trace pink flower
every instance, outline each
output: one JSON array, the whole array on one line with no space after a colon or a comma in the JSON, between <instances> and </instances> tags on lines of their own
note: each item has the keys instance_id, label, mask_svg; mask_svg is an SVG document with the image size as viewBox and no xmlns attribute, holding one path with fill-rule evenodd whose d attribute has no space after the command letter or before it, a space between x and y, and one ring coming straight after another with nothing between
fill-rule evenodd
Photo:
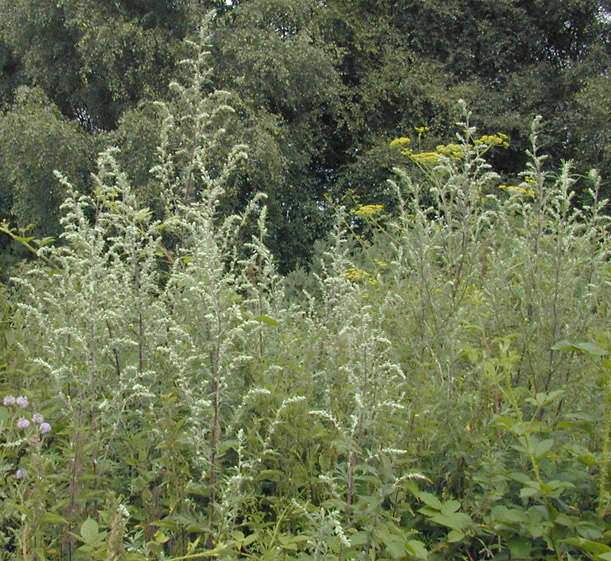
<instances>
[{"instance_id":1,"label":"pink flower","mask_svg":"<svg viewBox=\"0 0 611 561\"><path fill-rule=\"evenodd\" d=\"M51 430L51 426L49 423L45 422L43 422L42 424L41 422L39 429L41 434L44 434L42 435L49 433Z\"/></svg>"},{"instance_id":2,"label":"pink flower","mask_svg":"<svg viewBox=\"0 0 611 561\"><path fill-rule=\"evenodd\" d=\"M3 405L6 406L10 406L15 405L16 400L14 396L12 395L8 395L3 398Z\"/></svg>"},{"instance_id":3,"label":"pink flower","mask_svg":"<svg viewBox=\"0 0 611 561\"><path fill-rule=\"evenodd\" d=\"M17 423L16 424L19 429L25 429L29 427L31 422L24 417L20 417L17 421Z\"/></svg>"},{"instance_id":4,"label":"pink flower","mask_svg":"<svg viewBox=\"0 0 611 561\"><path fill-rule=\"evenodd\" d=\"M27 477L27 473L25 470L19 469L15 472L15 478L20 480L25 479L26 475Z\"/></svg>"},{"instance_id":5,"label":"pink flower","mask_svg":"<svg viewBox=\"0 0 611 561\"><path fill-rule=\"evenodd\" d=\"M36 413L32 416L32 420L34 423L39 425L44 422L44 417L40 413Z\"/></svg>"},{"instance_id":6,"label":"pink flower","mask_svg":"<svg viewBox=\"0 0 611 561\"><path fill-rule=\"evenodd\" d=\"M26 408L28 406L29 402L27 397L23 396L18 396L15 400L16 405L17 405L22 408Z\"/></svg>"}]
</instances>

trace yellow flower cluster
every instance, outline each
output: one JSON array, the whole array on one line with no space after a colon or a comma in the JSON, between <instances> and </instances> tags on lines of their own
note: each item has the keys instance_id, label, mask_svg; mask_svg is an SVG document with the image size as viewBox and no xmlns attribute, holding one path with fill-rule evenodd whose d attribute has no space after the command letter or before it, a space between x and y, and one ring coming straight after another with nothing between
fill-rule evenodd
<instances>
[{"instance_id":1,"label":"yellow flower cluster","mask_svg":"<svg viewBox=\"0 0 611 561\"><path fill-rule=\"evenodd\" d=\"M381 213L384 209L384 205L374 204L368 205L361 205L355 209L350 212L353 214L362 217L375 215Z\"/></svg>"},{"instance_id":2,"label":"yellow flower cluster","mask_svg":"<svg viewBox=\"0 0 611 561\"><path fill-rule=\"evenodd\" d=\"M443 155L452 159L462 159L465 153L463 148L461 145L454 143L450 143L445 145L437 145L436 150L439 154Z\"/></svg>"},{"instance_id":3,"label":"yellow flower cluster","mask_svg":"<svg viewBox=\"0 0 611 561\"><path fill-rule=\"evenodd\" d=\"M403 146L410 143L411 139L407 137L399 137L390 142L390 147L405 147L399 152L419 164L426 165L437 164L442 156L455 160L459 160L465 157L465 151L464 147L456 143L442 144L436 146L435 151L430 151L415 153L409 148ZM483 135L474 141L476 145L484 145L488 147L496 146L509 147L509 136L498 131L495 135ZM419 136L424 133L429 131L430 127L423 126L419 127L413 127Z\"/></svg>"},{"instance_id":4,"label":"yellow flower cluster","mask_svg":"<svg viewBox=\"0 0 611 561\"><path fill-rule=\"evenodd\" d=\"M410 158L416 162L422 164L433 164L438 163L440 156L439 152L421 152L419 153L410 153L404 155L409 155Z\"/></svg>"},{"instance_id":5,"label":"yellow flower cluster","mask_svg":"<svg viewBox=\"0 0 611 561\"><path fill-rule=\"evenodd\" d=\"M511 191L523 194L532 197L536 196L536 190L526 188L521 186L500 184L498 187L500 189Z\"/></svg>"},{"instance_id":6,"label":"yellow flower cluster","mask_svg":"<svg viewBox=\"0 0 611 561\"><path fill-rule=\"evenodd\" d=\"M375 286L377 283L377 279L371 277L370 273L363 269L350 268L345 272L346 276L350 281L357 282L364 281L366 280L368 284Z\"/></svg>"},{"instance_id":7,"label":"yellow flower cluster","mask_svg":"<svg viewBox=\"0 0 611 561\"><path fill-rule=\"evenodd\" d=\"M475 144L479 145L483 144L489 146L496 146L509 147L510 145L508 141L509 139L508 135L498 132L493 135L483 135L479 138L475 140Z\"/></svg>"},{"instance_id":8,"label":"yellow flower cluster","mask_svg":"<svg viewBox=\"0 0 611 561\"><path fill-rule=\"evenodd\" d=\"M395 147L410 143L411 142L411 138L407 137L398 137L400 138L396 138L390 142L389 146L394 148Z\"/></svg>"}]
</instances>

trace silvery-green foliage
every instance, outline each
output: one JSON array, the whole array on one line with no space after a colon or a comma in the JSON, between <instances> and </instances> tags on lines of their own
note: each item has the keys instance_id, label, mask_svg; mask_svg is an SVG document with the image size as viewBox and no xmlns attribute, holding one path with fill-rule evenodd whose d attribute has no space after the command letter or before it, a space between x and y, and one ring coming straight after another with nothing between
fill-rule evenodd
<instances>
[{"instance_id":1,"label":"silvery-green foliage","mask_svg":"<svg viewBox=\"0 0 611 561\"><path fill-rule=\"evenodd\" d=\"M48 378L52 389L61 398L68 412L74 413L85 408L92 428L121 421L120 413L132 402L151 397L149 386L155 381L154 355L157 339L152 318L160 312L156 299L159 283L156 255L158 251L157 226L146 209L138 209L126 177L119 171L111 149L100 155L93 196L80 195L65 178L61 178L70 195L62 206L64 212L62 244L43 247L40 251L56 268L51 268L45 264L32 267L25 278L18 279L29 296L21 308L32 341L39 342L34 361Z\"/></svg>"},{"instance_id":2,"label":"silvery-green foliage","mask_svg":"<svg viewBox=\"0 0 611 561\"><path fill-rule=\"evenodd\" d=\"M551 347L562 339L580 340L588 337L588 331L600 327L600 317L608 317L609 290L602 277L609 250L608 237L609 218L603 213L607 202L599 199L600 177L594 172L589 176L591 201L579 207L572 204L572 187L576 180L571 174L571 162L565 163L556 178L544 170L545 157L538 154L538 137L541 127L539 118L533 122L529 163L519 190L515 190L500 205L495 223L494 243L489 243L488 270L486 281L482 283L489 325L498 335L512 333L516 335L516 345L521 355L521 369L535 390L548 392L565 384L582 369L576 366L582 357L560 357Z\"/></svg>"},{"instance_id":3,"label":"silvery-green foliage","mask_svg":"<svg viewBox=\"0 0 611 561\"><path fill-rule=\"evenodd\" d=\"M167 107L159 165L152 170L169 194L164 222L153 221L150 210L138 206L128 180L117 165L112 148L100 154L93 196L80 195L64 176L58 176L70 194L64 204L62 243L40 249L43 259L18 280L25 295L20 314L28 337L28 352L65 409L71 428L70 438L75 476L70 484L74 495L87 487L87 466L99 476L105 472L92 463L101 462L105 470L124 469L122 454L138 455L140 476L129 487L150 502L155 469L166 475L162 491L171 510L187 510L186 489L189 469L210 486L209 523L214 534L216 509L226 518L233 516L235 499L227 496L227 505L218 504L221 485L235 486L235 476L223 478L222 459L228 427L233 431L240 427L229 425L248 391L250 382L244 374L256 348L261 355L266 342L260 318L281 315L282 290L270 254L263 244L265 214L261 196L255 197L241 215L221 216L219 208L228 176L245 155L243 146L231 147L222 163L210 164L223 135L218 116L230 111L217 94L204 95L202 88L210 71L203 68L205 30L197 43L192 43L197 58L185 62L193 74L190 86L173 85L179 102ZM137 434L150 430L161 439L153 454ZM242 249L243 231L254 221L259 233ZM181 446L189 446L189 468L179 456L171 458L167 451L182 455ZM179 423L163 414L166 409L186 415ZM142 512L142 516L157 516L153 500ZM176 247L167 249L167 235L180 240ZM245 472L249 460L243 459L237 473ZM169 270L162 273L161 261L169 262ZM145 448L132 450L133 442ZM189 191L196 181L199 189Z\"/></svg>"},{"instance_id":4,"label":"silvery-green foliage","mask_svg":"<svg viewBox=\"0 0 611 561\"><path fill-rule=\"evenodd\" d=\"M332 479L338 476L344 481L340 490L349 512L355 499L355 484L365 464L375 465L381 457L402 455L402 436L395 423L406 406L407 378L400 365L393 361L390 342L383 330L384 311L367 302L367 285L377 279L359 278L358 271L352 263L343 212L340 208L331 240L331 246L322 264L322 273L317 276L320 286L320 302L312 302L306 325L310 333L315 335L324 352L313 376L320 392L315 403L319 406L310 413L337 435L338 454L344 457L345 464L335 466L328 475ZM330 490L332 497L339 489L333 485Z\"/></svg>"},{"instance_id":5,"label":"silvery-green foliage","mask_svg":"<svg viewBox=\"0 0 611 561\"><path fill-rule=\"evenodd\" d=\"M58 413L65 422L63 453L57 464L57 471L63 474L66 487L66 504L61 511L67 521L67 530L79 523L87 504L103 503L103 497L95 488L99 483L103 487L123 470L122 463L126 449L125 436L134 431L145 430L149 423L147 411L154 407L160 379L156 364L156 348L163 334L156 331L155 317L166 313L158 300L159 282L157 259L159 234L149 212L137 207L126 177L119 171L111 148L99 156L94 195L81 195L65 178L58 176L70 194L62 206L64 213L62 243L42 247L39 252L44 259L32 265L16 282L20 287L21 296L18 317L27 337L27 354L35 368L35 376L45 378L45 397L56 404Z\"/></svg>"},{"instance_id":6,"label":"silvery-green foliage","mask_svg":"<svg viewBox=\"0 0 611 561\"><path fill-rule=\"evenodd\" d=\"M417 327L413 335L414 360L428 363L448 392L452 391L454 380L453 365L464 343L464 310L473 305L474 290L479 285L490 238L494 236L495 214L488 201L488 193L499 177L482 156L489 147L475 141L476 128L470 125L470 114L460 101L465 121L458 124L461 132L457 134L459 157L441 156L439 163L428 175L428 181L416 181L402 169L394 169L399 181L389 180L399 200L399 215L397 221L390 225L390 243L393 261L391 293L398 299L404 299L401 308L412 317L411 324Z\"/></svg>"},{"instance_id":7,"label":"silvery-green foliage","mask_svg":"<svg viewBox=\"0 0 611 561\"><path fill-rule=\"evenodd\" d=\"M186 72L185 84L175 80L169 84L174 99L170 103L160 102L156 103L162 112L161 142L157 149L160 162L150 170L159 182L166 207L170 213L175 212L179 201L188 202L194 200L204 191L224 190L227 180L234 171L239 160L247 157L246 146L239 144L226 149L224 122L234 110L229 103L231 96L230 92L214 89L211 83L212 67L210 63L210 25L215 13L210 11L200 26L198 39L184 41L194 55L179 62Z\"/></svg>"}]
</instances>

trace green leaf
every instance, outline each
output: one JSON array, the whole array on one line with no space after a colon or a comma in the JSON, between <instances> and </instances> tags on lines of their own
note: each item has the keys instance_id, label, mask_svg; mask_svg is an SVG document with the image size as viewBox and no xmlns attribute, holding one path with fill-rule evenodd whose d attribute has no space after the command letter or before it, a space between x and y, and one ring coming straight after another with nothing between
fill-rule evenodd
<instances>
[{"instance_id":1,"label":"green leaf","mask_svg":"<svg viewBox=\"0 0 611 561\"><path fill-rule=\"evenodd\" d=\"M157 531L153 536L153 540L156 544L161 545L165 544L170 538L161 530L157 530Z\"/></svg>"},{"instance_id":2,"label":"green leaf","mask_svg":"<svg viewBox=\"0 0 611 561\"><path fill-rule=\"evenodd\" d=\"M535 457L538 459L543 458L551 450L555 443L554 439L546 439L539 442L535 442L533 446Z\"/></svg>"},{"instance_id":3,"label":"green leaf","mask_svg":"<svg viewBox=\"0 0 611 561\"><path fill-rule=\"evenodd\" d=\"M98 525L96 521L90 518L88 518L82 525L80 529L80 534L82 539L86 544L91 545L96 545L100 540L101 535L100 534Z\"/></svg>"},{"instance_id":4,"label":"green leaf","mask_svg":"<svg viewBox=\"0 0 611 561\"><path fill-rule=\"evenodd\" d=\"M461 541L465 538L465 534L461 532L455 530L451 530L448 534L447 538L449 543L453 543Z\"/></svg>"},{"instance_id":5,"label":"green leaf","mask_svg":"<svg viewBox=\"0 0 611 561\"><path fill-rule=\"evenodd\" d=\"M438 511L441 511L442 507L442 504L437 497L427 492L421 491L416 495L421 501Z\"/></svg>"},{"instance_id":6,"label":"green leaf","mask_svg":"<svg viewBox=\"0 0 611 561\"><path fill-rule=\"evenodd\" d=\"M510 551L512 555L517 558L528 558L530 555L532 547L532 541L521 537L516 537L509 540L508 545Z\"/></svg>"},{"instance_id":7,"label":"green leaf","mask_svg":"<svg viewBox=\"0 0 611 561\"><path fill-rule=\"evenodd\" d=\"M63 517L56 513L50 512L45 512L42 517L42 521L53 524L68 524L68 521Z\"/></svg>"},{"instance_id":8,"label":"green leaf","mask_svg":"<svg viewBox=\"0 0 611 561\"><path fill-rule=\"evenodd\" d=\"M520 472L513 472L509 474L510 478L518 482L533 488L538 488L538 483L525 474Z\"/></svg>"},{"instance_id":9,"label":"green leaf","mask_svg":"<svg viewBox=\"0 0 611 561\"><path fill-rule=\"evenodd\" d=\"M559 342L552 346L552 350L559 350L563 351L576 350L592 355L597 356L605 356L609 353L607 350L602 348L596 344L591 342L571 343L565 340Z\"/></svg>"},{"instance_id":10,"label":"green leaf","mask_svg":"<svg viewBox=\"0 0 611 561\"><path fill-rule=\"evenodd\" d=\"M274 326L275 327L280 325L281 324L277 321L267 316L262 315L260 316L255 317L255 320L270 326Z\"/></svg>"},{"instance_id":11,"label":"green leaf","mask_svg":"<svg viewBox=\"0 0 611 561\"><path fill-rule=\"evenodd\" d=\"M457 511L461 507L460 502L459 502L455 500L451 500L444 503L443 504L441 509L441 513L444 514L450 514Z\"/></svg>"},{"instance_id":12,"label":"green leaf","mask_svg":"<svg viewBox=\"0 0 611 561\"><path fill-rule=\"evenodd\" d=\"M439 524L450 528L459 532L463 530L472 523L472 521L468 514L461 513L452 513L448 515L438 514L431 517L430 520Z\"/></svg>"},{"instance_id":13,"label":"green leaf","mask_svg":"<svg viewBox=\"0 0 611 561\"><path fill-rule=\"evenodd\" d=\"M0 423L4 423L2 424L8 423L9 417L10 419L10 414L7 408L5 407L0 406Z\"/></svg>"},{"instance_id":14,"label":"green leaf","mask_svg":"<svg viewBox=\"0 0 611 561\"><path fill-rule=\"evenodd\" d=\"M427 559L428 555L425 545L421 541L417 540L408 540L406 544L406 548L409 553L419 559Z\"/></svg>"},{"instance_id":15,"label":"green leaf","mask_svg":"<svg viewBox=\"0 0 611 561\"><path fill-rule=\"evenodd\" d=\"M589 540L582 538L569 538L561 541L568 544L577 546L588 553L597 555L599 558L603 555L611 555L611 547L608 546L602 543Z\"/></svg>"},{"instance_id":16,"label":"green leaf","mask_svg":"<svg viewBox=\"0 0 611 561\"><path fill-rule=\"evenodd\" d=\"M519 493L521 498L526 498L534 496L538 494L539 494L540 490L532 487L522 487L524 488L520 489L520 493Z\"/></svg>"},{"instance_id":17,"label":"green leaf","mask_svg":"<svg viewBox=\"0 0 611 561\"><path fill-rule=\"evenodd\" d=\"M370 533L363 531L359 531L350 537L350 542L352 546L364 546L369 542L370 538Z\"/></svg>"}]
</instances>

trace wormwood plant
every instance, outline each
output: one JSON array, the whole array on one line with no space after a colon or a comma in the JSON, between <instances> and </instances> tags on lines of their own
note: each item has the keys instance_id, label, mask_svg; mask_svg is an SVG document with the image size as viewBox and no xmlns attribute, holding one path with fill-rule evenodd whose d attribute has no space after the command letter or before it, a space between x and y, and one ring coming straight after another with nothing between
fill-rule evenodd
<instances>
[{"instance_id":1,"label":"wormwood plant","mask_svg":"<svg viewBox=\"0 0 611 561\"><path fill-rule=\"evenodd\" d=\"M247 152L244 146L226 146L223 130L231 113L228 94L211 88L205 24L181 80L172 85L174 100L158 106L164 117L158 163L151 171L165 197L162 216L140 207L112 147L100 154L93 195L85 196L58 174L67 191L61 243L51 245L22 239L40 258L14 278L16 303L5 345L17 346L26 366L0 365L2 398L9 404L0 409L3 507L0 536L8 559L184 560L188 559L335 560L577 559L583 554L600 561L611 554L609 524L608 223L596 173L590 176L591 204L573 207L571 164L552 175L538 149L539 120L533 124L530 162L518 185L504 185L484 159L498 135L478 137L466 111L458 140L419 160L409 156L418 173L399 170L392 184L400 204L397 216L383 216L381 204L361 206L348 217L341 209L322 259L303 284L312 290L303 295L278 275L267 247L264 196L254 197L240 214L225 214L228 181ZM53 431L34 424L34 413L44 415ZM33 408L20 415L15 395Z\"/></svg>"},{"instance_id":2,"label":"wormwood plant","mask_svg":"<svg viewBox=\"0 0 611 561\"><path fill-rule=\"evenodd\" d=\"M119 170L112 147L100 155L93 196L84 196L58 174L69 194L64 206L62 242L38 250L42 260L17 279L23 298L17 318L28 338L22 349L37 368L35 375L47 378L45 397L53 400L67 421L59 440L64 499L57 504L61 533L41 524L37 530L46 536L48 552L61 550L67 557L82 552L92 556L111 546L109 541L93 539L93 522L82 528L83 520L93 519L104 506L109 488L130 503L131 515L141 523L144 552L166 549L184 553L188 547L188 530L206 533L208 546L222 538L224 469L222 456L227 450L225 429L232 410L237 408L248 382L239 378L249 360L250 336L261 349L264 345L258 317L265 317L274 298L273 265L259 238L248 244L249 254L238 250L239 233L249 214L261 212L260 198L253 199L243 216L218 217L218 207L228 175L245 154L242 146L232 148L222 168L210 170L208 153L221 139L217 115L230 109L219 102L220 94L205 96L201 90L204 84L205 34L203 30L194 59L186 62L194 74L189 88L177 84L179 120L167 106L159 164L153 171L168 194L165 218L155 221L147 208L139 208L126 176ZM200 505L188 497L192 485L203 483L207 489ZM45 558L38 546L34 552L25 541L22 545L24 558ZM123 521L107 537L116 544L122 541ZM160 526L173 532L170 541L155 531ZM77 549L74 537L80 527L84 548ZM174 153L168 151L169 137L179 142ZM168 249L168 235L177 240L176 250ZM31 527L33 512L25 513L25 524ZM161 261L169 262L169 268L162 274ZM182 128L178 134L173 127L177 119ZM207 516L197 515L205 504ZM198 193L191 186L202 185Z\"/></svg>"}]
</instances>

